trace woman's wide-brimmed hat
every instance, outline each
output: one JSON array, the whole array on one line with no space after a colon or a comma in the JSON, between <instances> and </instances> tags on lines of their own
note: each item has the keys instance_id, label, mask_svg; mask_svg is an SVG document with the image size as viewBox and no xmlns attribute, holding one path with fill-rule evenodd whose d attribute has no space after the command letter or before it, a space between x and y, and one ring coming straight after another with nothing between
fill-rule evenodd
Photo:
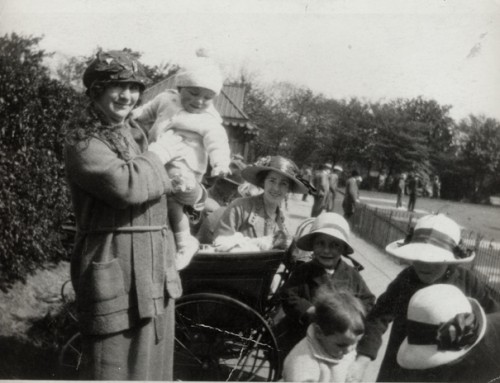
<instances>
[{"instance_id":1,"label":"woman's wide-brimmed hat","mask_svg":"<svg viewBox=\"0 0 500 383\"><path fill-rule=\"evenodd\" d=\"M298 177L300 172L298 168L294 162L282 156L268 156L262 158L252 165L247 166L242 172L242 176L245 180L254 185L263 188L263 184L262 181L258 175L263 172L274 171L284 176L291 181L291 192L304 194L308 192L308 188L306 186Z\"/></svg>"},{"instance_id":2,"label":"woman's wide-brimmed hat","mask_svg":"<svg viewBox=\"0 0 500 383\"><path fill-rule=\"evenodd\" d=\"M461 230L457 223L443 214L424 216L417 221L413 230L406 239L395 241L386 246L386 251L390 254L402 259L409 261L417 261L429 263L437 263L458 264L471 262L475 256L474 252L463 248L461 244Z\"/></svg>"},{"instance_id":3,"label":"woman's wide-brimmed hat","mask_svg":"<svg viewBox=\"0 0 500 383\"><path fill-rule=\"evenodd\" d=\"M355 252L349 243L350 231L348 222L341 215L336 213L324 212L317 217L312 223L309 233L302 236L297 240L297 247L302 250L311 251L313 250L313 240L316 234L322 233L330 236L345 244L346 251L345 255Z\"/></svg>"},{"instance_id":4,"label":"woman's wide-brimmed hat","mask_svg":"<svg viewBox=\"0 0 500 383\"><path fill-rule=\"evenodd\" d=\"M464 356L476 346L485 335L486 327L486 316L484 311L475 299L467 298L460 289L455 286L447 284L435 284L417 291L411 298L407 313L407 336L398 350L397 361L401 367L409 369L428 369L448 364Z\"/></svg>"}]
</instances>

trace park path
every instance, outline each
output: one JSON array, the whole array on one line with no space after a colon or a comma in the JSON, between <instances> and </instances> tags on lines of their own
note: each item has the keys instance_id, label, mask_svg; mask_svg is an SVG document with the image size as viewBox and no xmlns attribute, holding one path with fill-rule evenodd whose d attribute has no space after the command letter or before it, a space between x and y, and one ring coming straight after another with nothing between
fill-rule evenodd
<instances>
[{"instance_id":1,"label":"park path","mask_svg":"<svg viewBox=\"0 0 500 383\"><path fill-rule=\"evenodd\" d=\"M384 292L387 286L404 267L383 251L367 242L355 234L351 234L351 244L355 251L353 257L363 265L364 269L361 274L372 292L377 297ZM291 227L294 231L302 220L309 217L312 205L312 197L308 196L308 201L302 202L302 195L292 194L288 202L288 212L290 217ZM364 379L365 382L374 382L376 378L384 352L386 347L389 331L387 331L383 339L383 344L379 352L377 359L370 364L365 374ZM335 205L335 212L342 214L341 203L341 198L337 198Z\"/></svg>"}]
</instances>

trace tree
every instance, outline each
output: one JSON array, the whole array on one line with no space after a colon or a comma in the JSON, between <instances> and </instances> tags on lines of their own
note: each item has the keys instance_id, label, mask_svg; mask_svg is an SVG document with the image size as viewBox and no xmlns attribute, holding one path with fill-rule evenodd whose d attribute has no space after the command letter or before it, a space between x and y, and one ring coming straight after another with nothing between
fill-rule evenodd
<instances>
[{"instance_id":1,"label":"tree","mask_svg":"<svg viewBox=\"0 0 500 383\"><path fill-rule=\"evenodd\" d=\"M60 232L61 224L67 219L69 212L69 201L64 179L64 170L62 165L63 127L76 107L83 107L83 101L73 89L49 78L49 71L41 63L48 54L38 48L39 37L23 37L14 33L0 37L0 117L2 123L0 130L0 181L2 185L0 199L0 230L2 234L0 241L0 288L18 279L24 279L26 275L47 262L55 261L67 256L62 246Z\"/></svg>"},{"instance_id":2,"label":"tree","mask_svg":"<svg viewBox=\"0 0 500 383\"><path fill-rule=\"evenodd\" d=\"M468 178L471 183L469 187L470 192L469 197L474 201L483 201L492 194L499 192L497 188L500 183L500 123L494 119L481 116L470 115L469 118L462 120L458 126L458 130L462 133L462 139L459 143L459 156L461 157L464 171L464 176Z\"/></svg>"}]
</instances>

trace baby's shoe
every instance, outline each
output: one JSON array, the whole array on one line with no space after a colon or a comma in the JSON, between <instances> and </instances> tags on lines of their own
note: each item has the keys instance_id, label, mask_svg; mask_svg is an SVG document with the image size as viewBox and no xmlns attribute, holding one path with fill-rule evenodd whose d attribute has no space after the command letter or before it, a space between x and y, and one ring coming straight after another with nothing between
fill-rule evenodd
<instances>
[{"instance_id":1,"label":"baby's shoe","mask_svg":"<svg viewBox=\"0 0 500 383\"><path fill-rule=\"evenodd\" d=\"M176 266L177 270L181 270L187 267L194 255L199 249L199 241L188 232L175 233L177 245L178 250L176 256Z\"/></svg>"}]
</instances>

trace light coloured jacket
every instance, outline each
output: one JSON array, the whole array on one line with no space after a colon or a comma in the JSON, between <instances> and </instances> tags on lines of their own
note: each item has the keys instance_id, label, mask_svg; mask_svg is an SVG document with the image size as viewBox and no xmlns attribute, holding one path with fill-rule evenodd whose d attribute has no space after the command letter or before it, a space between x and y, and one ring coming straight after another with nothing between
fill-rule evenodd
<instances>
[{"instance_id":1,"label":"light coloured jacket","mask_svg":"<svg viewBox=\"0 0 500 383\"><path fill-rule=\"evenodd\" d=\"M91 334L107 334L134 327L139 319L153 317L164 311L169 297L175 298L181 295L181 285L175 265L175 243L167 218L167 197L172 198L171 185L164 167L157 155L147 151L148 142L144 131L135 124L126 123L114 131L123 137L121 151L113 149L105 138L93 136L86 140L65 145L65 156L66 172L76 219L77 232L71 262L71 275L76 294L81 331ZM192 192L178 193L175 197L182 203L194 204L202 188L198 185Z\"/></svg>"},{"instance_id":2,"label":"light coloured jacket","mask_svg":"<svg viewBox=\"0 0 500 383\"><path fill-rule=\"evenodd\" d=\"M238 232L242 233L244 237L255 238L269 236L281 230L288 234L289 232L285 224L286 220L282 210L278 209L277 217L275 222L270 222L266 223L266 216L264 206L264 199L263 194L258 194L260 195L236 199L228 206L217 225L214 231L214 238L221 236L231 236Z\"/></svg>"},{"instance_id":3,"label":"light coloured jacket","mask_svg":"<svg viewBox=\"0 0 500 383\"><path fill-rule=\"evenodd\" d=\"M184 142L189 149L189 153L184 160L192 171L200 175L205 174L209 160L213 168L218 167L229 169L230 157L230 150L226 131L222 124L222 118L212 105L204 113L196 114L185 111L181 104L179 93L171 89L158 95L152 100L134 111L133 115L139 123L149 129L149 142L154 142L164 133L169 130L173 130L182 137Z\"/></svg>"},{"instance_id":4,"label":"light coloured jacket","mask_svg":"<svg viewBox=\"0 0 500 383\"><path fill-rule=\"evenodd\" d=\"M316 338L315 333L314 326L310 325L307 330L307 334L292 350L286 357L284 362L283 377L284 381L295 382L345 382L349 367L355 359L356 355L355 351L348 353L341 359L336 359L327 354Z\"/></svg>"}]
</instances>

